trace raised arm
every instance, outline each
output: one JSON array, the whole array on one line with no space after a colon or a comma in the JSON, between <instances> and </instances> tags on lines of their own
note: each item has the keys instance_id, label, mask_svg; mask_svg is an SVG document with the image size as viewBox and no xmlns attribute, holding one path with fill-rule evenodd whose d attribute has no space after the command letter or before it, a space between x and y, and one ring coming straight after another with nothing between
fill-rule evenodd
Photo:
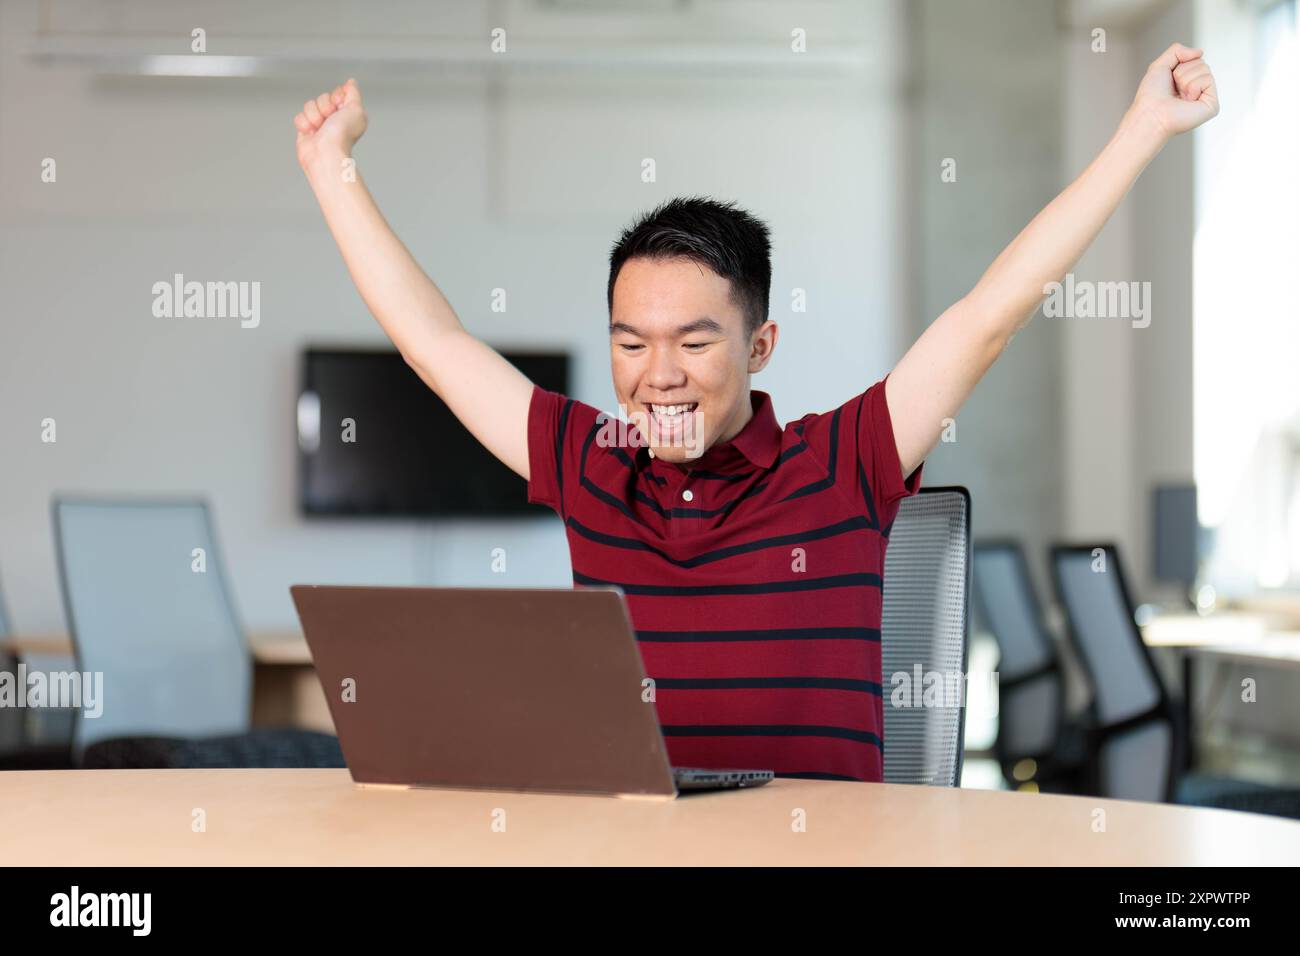
<instances>
[{"instance_id":1,"label":"raised arm","mask_svg":"<svg viewBox=\"0 0 1300 956\"><path fill-rule=\"evenodd\" d=\"M934 321L907 352L887 379L886 394L903 474L909 475L937 444L945 419L954 417L975 386L1037 308L1048 284L1061 280L1087 249L1147 164L1174 135L1193 129L1219 112L1215 83L1201 51L1174 44L1148 68L1133 102L1110 141L1082 174L1031 221L994 261L973 289Z\"/></svg>"},{"instance_id":2,"label":"raised arm","mask_svg":"<svg viewBox=\"0 0 1300 956\"><path fill-rule=\"evenodd\" d=\"M529 476L527 421L533 385L519 370L487 345L468 333L436 285L421 269L383 217L352 160L351 150L368 125L356 81L351 81L308 102L295 118L298 157L354 282L368 308L411 367L488 450L526 480Z\"/></svg>"}]
</instances>

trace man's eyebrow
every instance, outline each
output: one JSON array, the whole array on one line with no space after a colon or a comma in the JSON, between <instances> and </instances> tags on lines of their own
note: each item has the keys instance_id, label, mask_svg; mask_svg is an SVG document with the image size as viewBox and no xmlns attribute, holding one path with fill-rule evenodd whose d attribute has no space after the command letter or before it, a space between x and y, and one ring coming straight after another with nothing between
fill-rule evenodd
<instances>
[{"instance_id":1,"label":"man's eyebrow","mask_svg":"<svg viewBox=\"0 0 1300 956\"><path fill-rule=\"evenodd\" d=\"M707 316L704 316L690 323L680 326L677 331L679 335L685 335L697 332L708 332L721 335L724 331L722 325L712 318Z\"/></svg>"},{"instance_id":2,"label":"man's eyebrow","mask_svg":"<svg viewBox=\"0 0 1300 956\"><path fill-rule=\"evenodd\" d=\"M704 316L689 323L679 326L676 331L679 336L700 332L708 332L716 334L723 334L725 330L720 323L708 316ZM622 321L609 323L609 330L611 335L619 332L623 332L640 337L644 337L640 330Z\"/></svg>"}]
</instances>

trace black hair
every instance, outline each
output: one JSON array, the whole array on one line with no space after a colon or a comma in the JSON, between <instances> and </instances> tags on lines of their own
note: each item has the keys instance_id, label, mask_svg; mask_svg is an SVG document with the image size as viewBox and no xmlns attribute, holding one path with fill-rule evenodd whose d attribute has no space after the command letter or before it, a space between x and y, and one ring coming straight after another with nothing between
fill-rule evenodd
<instances>
[{"instance_id":1,"label":"black hair","mask_svg":"<svg viewBox=\"0 0 1300 956\"><path fill-rule=\"evenodd\" d=\"M686 258L707 267L730 282L732 300L744 313L746 335L751 335L768 319L771 273L769 229L763 222L731 202L721 202L705 197L681 197L666 201L624 230L611 251L607 298L611 315L615 282L624 263L633 258L669 259Z\"/></svg>"}]
</instances>

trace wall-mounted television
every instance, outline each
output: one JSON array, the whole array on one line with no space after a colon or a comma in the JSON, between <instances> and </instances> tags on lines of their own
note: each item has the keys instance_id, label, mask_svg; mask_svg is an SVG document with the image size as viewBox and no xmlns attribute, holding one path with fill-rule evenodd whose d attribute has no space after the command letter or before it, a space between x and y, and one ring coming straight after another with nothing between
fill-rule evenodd
<instances>
[{"instance_id":1,"label":"wall-mounted television","mask_svg":"<svg viewBox=\"0 0 1300 956\"><path fill-rule=\"evenodd\" d=\"M297 418L300 471L300 509L305 515L414 516L522 515L546 512L542 507L527 503L526 482L486 450L395 351L308 347L304 350ZM534 383L549 390L568 394L569 357L565 353L513 352L502 354Z\"/></svg>"}]
</instances>

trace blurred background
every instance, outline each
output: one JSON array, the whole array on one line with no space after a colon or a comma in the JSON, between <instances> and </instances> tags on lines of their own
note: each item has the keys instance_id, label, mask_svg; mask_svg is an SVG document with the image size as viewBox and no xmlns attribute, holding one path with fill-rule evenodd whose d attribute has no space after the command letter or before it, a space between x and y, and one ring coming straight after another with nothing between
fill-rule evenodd
<instances>
[{"instance_id":1,"label":"blurred background","mask_svg":"<svg viewBox=\"0 0 1300 956\"><path fill-rule=\"evenodd\" d=\"M972 286L997 253L1106 144L1149 62L1176 39L1203 47L1219 82L1222 115L1158 156L1077 269L1077 279L1150 282L1151 323L1038 318L1017 337L926 465L925 484L969 487L975 540L1016 544L1052 647L1060 652L1065 710L1086 710L1094 691L1067 638L1080 624L1056 609L1047 549L1056 542L1112 544L1124 568L1136 621L1210 618L1240 627L1147 641L1171 689L1200 668L1196 731L1202 763L1244 779L1300 787L1300 657L1277 651L1248 658L1187 652L1186 647L1295 631L1300 594L1300 321L1290 284L1300 263L1300 190L1292 167L1300 141L1296 0L902 0L789 2L517 0L487 3L0 0L0 583L11 634L67 633L51 507L53 496L201 496L212 511L232 602L248 632L296 629L290 583L570 586L564 527L550 512L306 513L301 417L307 349L365 350L387 346L354 290L295 159L292 119L306 98L356 76L371 119L355 157L386 216L474 333L506 352L566 356L569 394L613 411L606 331L607 254L620 228L663 199L693 193L734 200L769 223L774 237L771 317L782 327L776 359L753 383L771 394L781 422L833 407L882 377L928 323ZM153 286L185 280L260 283L260 322L155 316ZM967 719L968 786L1036 786L1034 770L998 744L997 702L983 702ZM998 668L996 622L977 622L971 668ZM1236 668L1248 667L1262 704L1241 706ZM67 730L30 721L23 733L49 739Z\"/></svg>"}]
</instances>

